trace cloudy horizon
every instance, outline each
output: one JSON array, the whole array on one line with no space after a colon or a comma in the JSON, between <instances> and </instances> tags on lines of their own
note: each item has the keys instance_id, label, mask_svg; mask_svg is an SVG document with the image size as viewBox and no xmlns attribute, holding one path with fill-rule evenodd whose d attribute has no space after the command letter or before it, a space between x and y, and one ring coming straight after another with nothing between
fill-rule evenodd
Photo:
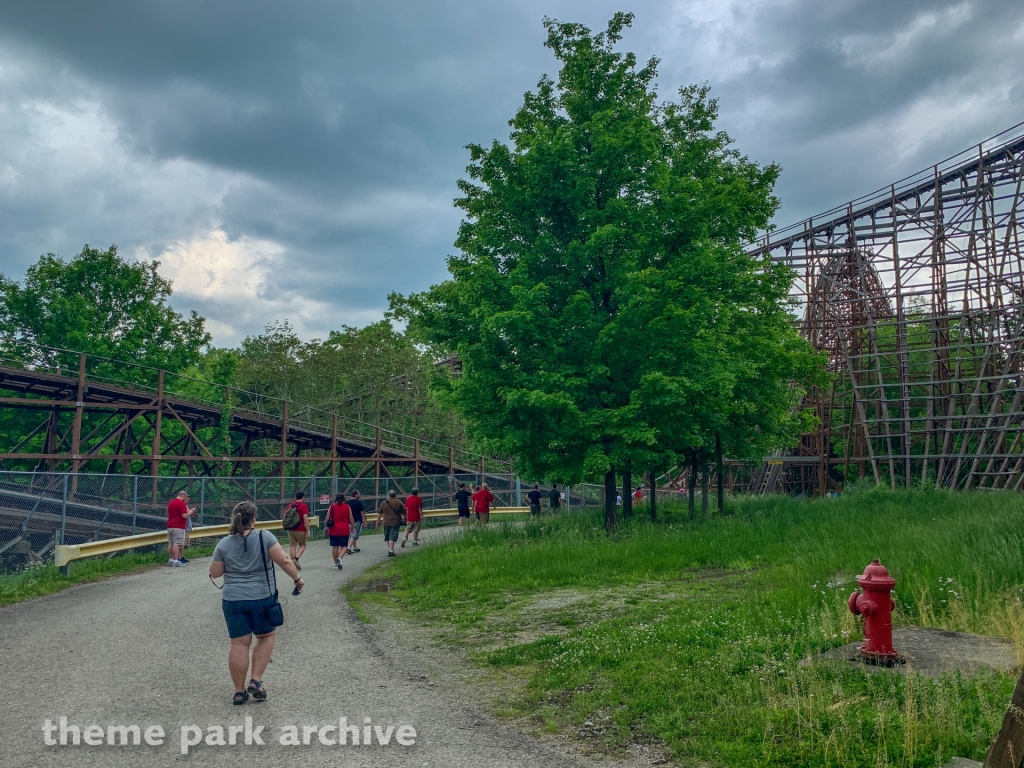
<instances>
[{"instance_id":1,"label":"cloudy horizon","mask_svg":"<svg viewBox=\"0 0 1024 768\"><path fill-rule=\"evenodd\" d=\"M637 15L619 48L660 59L658 90L663 99L690 83L707 83L720 103L720 122L740 151L759 163L780 163L778 224L784 226L863 195L1024 121L1019 57L1024 43L1024 5L992 0L876 2L866 1L756 0L537 2L310 2L299 4L205 2L4 3L0 13L0 211L0 272L15 280L44 252L71 257L86 243L98 248L114 244L128 257L160 260L162 274L173 280L175 309L200 311L219 346L231 346L271 322L289 320L303 338L322 337L343 324L360 326L381 318L389 291L419 291L443 279L461 215L451 204L469 158L464 145L508 139L508 121L542 74L557 72L541 23L544 15L601 29L617 9Z\"/></svg>"}]
</instances>

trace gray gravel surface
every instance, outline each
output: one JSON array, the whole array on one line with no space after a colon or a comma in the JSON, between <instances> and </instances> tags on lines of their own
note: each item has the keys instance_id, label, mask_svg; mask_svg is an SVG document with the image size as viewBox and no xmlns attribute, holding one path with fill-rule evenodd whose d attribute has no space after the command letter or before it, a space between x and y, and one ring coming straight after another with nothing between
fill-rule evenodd
<instances>
[{"instance_id":1,"label":"gray gravel surface","mask_svg":"<svg viewBox=\"0 0 1024 768\"><path fill-rule=\"evenodd\" d=\"M337 588L385 556L380 537L367 537L360 553L346 557L344 572L333 571L325 541L312 542L301 562L308 587L300 597L284 597L286 625L278 630L274 657L265 679L269 701L236 707L229 704L233 689L226 668L228 642L218 594L207 578L208 559L195 560L185 568L161 568L73 588L53 596L0 609L0 647L5 685L0 710L0 766L128 766L134 768L183 764L229 766L350 766L543 767L583 765L582 760L508 729L488 718L446 686L434 684L427 672L406 661L409 657L359 621ZM374 725L412 725L417 735L413 746L388 745L322 746L312 733L310 746L282 746L277 742L285 726L314 726L336 725L342 716L361 725L368 716ZM47 717L56 724L62 716L78 726L160 725L167 734L163 746L45 746L43 726ZM265 746L196 746L181 755L181 726L199 725L205 738L210 726L243 725L247 716L262 729ZM291 581L279 572L283 594ZM400 556L416 556L416 550L405 549Z\"/></svg>"}]
</instances>

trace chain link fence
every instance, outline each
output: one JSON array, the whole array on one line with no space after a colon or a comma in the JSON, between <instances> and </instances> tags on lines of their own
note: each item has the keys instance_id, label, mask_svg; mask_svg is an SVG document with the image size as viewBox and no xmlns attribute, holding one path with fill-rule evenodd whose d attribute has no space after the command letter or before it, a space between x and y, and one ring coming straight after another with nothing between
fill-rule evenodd
<instances>
[{"instance_id":1,"label":"chain link fence","mask_svg":"<svg viewBox=\"0 0 1024 768\"><path fill-rule=\"evenodd\" d=\"M417 486L426 510L455 508L455 495L461 483L477 485L485 481L496 499L495 507L525 506L527 492L534 487L509 474L475 474L394 478L295 477L173 477L0 471L0 572L15 572L29 564L52 560L54 547L165 530L167 502L183 489L189 493L190 504L197 507L196 526L228 523L233 506L244 500L256 503L259 520L279 519L297 492L304 492L311 514L324 516L336 493L359 491L368 512L373 512L392 489L403 499ZM566 512L603 505L602 486L581 485L560 490ZM541 486L546 506L551 486Z\"/></svg>"}]
</instances>

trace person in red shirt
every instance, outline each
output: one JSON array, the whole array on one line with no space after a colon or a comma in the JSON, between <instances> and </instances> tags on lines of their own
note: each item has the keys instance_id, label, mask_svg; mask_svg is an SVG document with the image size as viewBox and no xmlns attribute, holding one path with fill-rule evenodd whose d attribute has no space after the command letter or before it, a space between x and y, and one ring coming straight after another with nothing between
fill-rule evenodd
<instances>
[{"instance_id":1,"label":"person in red shirt","mask_svg":"<svg viewBox=\"0 0 1024 768\"><path fill-rule=\"evenodd\" d=\"M489 521L489 510L490 504L496 499L490 491L487 484L483 483L480 488L473 495L473 499L474 509L477 515L478 521L485 526Z\"/></svg>"},{"instance_id":2,"label":"person in red shirt","mask_svg":"<svg viewBox=\"0 0 1024 768\"><path fill-rule=\"evenodd\" d=\"M329 509L326 524L336 570L342 570L342 560L348 552L349 540L354 520L350 506L346 503L344 494L338 493L335 498L335 502Z\"/></svg>"},{"instance_id":3,"label":"person in red shirt","mask_svg":"<svg viewBox=\"0 0 1024 768\"><path fill-rule=\"evenodd\" d=\"M189 497L187 492L182 490L168 503L167 512L168 552L169 559L167 565L173 567L180 567L186 565L182 560L185 541L185 531L188 519L195 513L195 508L189 508L187 504Z\"/></svg>"},{"instance_id":4,"label":"person in red shirt","mask_svg":"<svg viewBox=\"0 0 1024 768\"><path fill-rule=\"evenodd\" d=\"M401 544L402 549L406 546L410 533L413 535L413 546L419 546L419 531L420 533L423 518L422 513L423 507L418 488L413 488L410 495L405 501L407 514L406 519L406 532Z\"/></svg>"},{"instance_id":5,"label":"person in red shirt","mask_svg":"<svg viewBox=\"0 0 1024 768\"><path fill-rule=\"evenodd\" d=\"M637 486L634 492L633 497L634 501L638 502L643 501L643 495L642 486Z\"/></svg>"},{"instance_id":6,"label":"person in red shirt","mask_svg":"<svg viewBox=\"0 0 1024 768\"><path fill-rule=\"evenodd\" d=\"M294 508L301 519L298 528L288 531L290 557L300 571L299 558L305 553L308 532L307 521L309 510L307 505L304 501L304 492L300 491L295 493L295 499L286 509Z\"/></svg>"}]
</instances>

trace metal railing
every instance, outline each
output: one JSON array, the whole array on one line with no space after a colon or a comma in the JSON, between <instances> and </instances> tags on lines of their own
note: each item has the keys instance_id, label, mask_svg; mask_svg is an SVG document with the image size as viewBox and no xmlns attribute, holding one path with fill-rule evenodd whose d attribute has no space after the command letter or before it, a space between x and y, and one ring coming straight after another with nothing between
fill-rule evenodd
<instances>
[{"instance_id":1,"label":"metal railing","mask_svg":"<svg viewBox=\"0 0 1024 768\"><path fill-rule=\"evenodd\" d=\"M195 527L228 524L232 508L243 500L257 505L257 520L279 520L285 505L302 491L313 515L324 516L336 493L359 491L367 511L372 513L391 489L404 498L417 486L426 511L453 509L459 484L486 482L496 498L496 508L521 507L531 486L510 474L475 474L397 478L293 477L158 477L123 475L0 471L0 573L22 570L27 564L51 560L56 545L76 545L166 530L166 504L182 489L190 494L190 504L196 506ZM563 504L569 511L603 505L603 489L596 485L579 485L565 493ZM546 508L549 487L543 487Z\"/></svg>"}]
</instances>

